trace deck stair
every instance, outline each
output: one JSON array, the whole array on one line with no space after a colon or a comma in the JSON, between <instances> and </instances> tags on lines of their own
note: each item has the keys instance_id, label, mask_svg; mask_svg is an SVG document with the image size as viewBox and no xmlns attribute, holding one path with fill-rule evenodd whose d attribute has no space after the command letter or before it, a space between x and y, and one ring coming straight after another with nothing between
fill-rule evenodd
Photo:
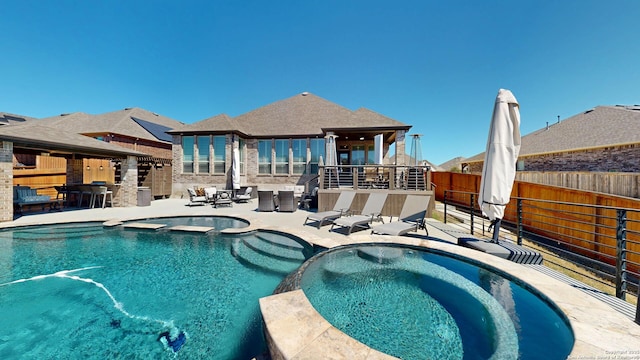
<instances>
[{"instance_id":1,"label":"deck stair","mask_svg":"<svg viewBox=\"0 0 640 360\"><path fill-rule=\"evenodd\" d=\"M409 190L422 190L422 191L426 190L426 186L424 174L422 168L409 168L407 173L406 182L406 189Z\"/></svg>"}]
</instances>

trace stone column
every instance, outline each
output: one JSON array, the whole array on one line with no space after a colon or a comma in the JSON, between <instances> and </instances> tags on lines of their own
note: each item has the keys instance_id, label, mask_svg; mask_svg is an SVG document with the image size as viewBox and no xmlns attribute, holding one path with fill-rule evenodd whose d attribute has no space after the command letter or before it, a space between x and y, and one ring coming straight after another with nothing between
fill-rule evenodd
<instances>
[{"instance_id":1,"label":"stone column","mask_svg":"<svg viewBox=\"0 0 640 360\"><path fill-rule=\"evenodd\" d=\"M119 191L120 193L119 197L121 201L120 206L127 207L137 206L138 186L138 180L137 157L133 156L126 156L128 157L121 162L121 178L122 180Z\"/></svg>"},{"instance_id":2,"label":"stone column","mask_svg":"<svg viewBox=\"0 0 640 360\"><path fill-rule=\"evenodd\" d=\"M395 142L396 148L395 160L395 164L399 166L406 166L406 144L405 140L406 136L406 132L403 130L396 130L396 138Z\"/></svg>"},{"instance_id":3,"label":"stone column","mask_svg":"<svg viewBox=\"0 0 640 360\"><path fill-rule=\"evenodd\" d=\"M0 148L0 221L12 221L14 213L13 212L13 142L2 142L2 148Z\"/></svg>"}]
</instances>

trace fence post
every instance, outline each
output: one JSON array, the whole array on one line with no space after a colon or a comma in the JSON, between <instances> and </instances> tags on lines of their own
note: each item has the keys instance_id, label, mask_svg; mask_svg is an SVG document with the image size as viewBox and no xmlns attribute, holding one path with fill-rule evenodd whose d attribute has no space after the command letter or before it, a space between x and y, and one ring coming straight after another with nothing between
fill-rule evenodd
<instances>
[{"instance_id":1,"label":"fence post","mask_svg":"<svg viewBox=\"0 0 640 360\"><path fill-rule=\"evenodd\" d=\"M522 218L522 199L517 199L516 203L517 211L517 244L521 246L522 244L522 235L523 231Z\"/></svg>"},{"instance_id":2,"label":"fence post","mask_svg":"<svg viewBox=\"0 0 640 360\"><path fill-rule=\"evenodd\" d=\"M474 200L475 194L472 193L470 196L470 231L471 235L474 235Z\"/></svg>"},{"instance_id":3,"label":"fence post","mask_svg":"<svg viewBox=\"0 0 640 360\"><path fill-rule=\"evenodd\" d=\"M626 210L622 209L617 209L616 245L616 297L626 301L627 280L626 257L627 250L626 247L626 227L627 217Z\"/></svg>"},{"instance_id":4,"label":"fence post","mask_svg":"<svg viewBox=\"0 0 640 360\"><path fill-rule=\"evenodd\" d=\"M447 195L448 191L446 190L444 190L444 222L446 225L447 221Z\"/></svg>"}]
</instances>

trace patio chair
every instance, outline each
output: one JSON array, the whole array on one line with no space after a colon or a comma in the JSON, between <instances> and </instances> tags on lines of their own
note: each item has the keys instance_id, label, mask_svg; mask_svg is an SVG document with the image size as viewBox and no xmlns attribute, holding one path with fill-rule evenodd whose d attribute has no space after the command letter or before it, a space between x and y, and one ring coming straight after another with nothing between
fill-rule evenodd
<instances>
[{"instance_id":1,"label":"patio chair","mask_svg":"<svg viewBox=\"0 0 640 360\"><path fill-rule=\"evenodd\" d=\"M251 200L252 192L252 187L247 187L244 191L243 193L237 193L233 200L239 203L245 203Z\"/></svg>"},{"instance_id":2,"label":"patio chair","mask_svg":"<svg viewBox=\"0 0 640 360\"><path fill-rule=\"evenodd\" d=\"M341 191L339 196L332 210L325 211L316 213L311 213L306 219L304 224L306 225L309 220L315 221L318 223L317 227L320 228L325 222L332 221L342 216L347 213L355 196L355 191Z\"/></svg>"},{"instance_id":3,"label":"patio chair","mask_svg":"<svg viewBox=\"0 0 640 360\"><path fill-rule=\"evenodd\" d=\"M87 205L90 207L93 199L92 187L89 185L79 185L78 188L78 203L77 207L81 207L84 199L84 196L87 195Z\"/></svg>"},{"instance_id":4,"label":"patio chair","mask_svg":"<svg viewBox=\"0 0 640 360\"><path fill-rule=\"evenodd\" d=\"M208 203L214 203L217 196L217 188L215 187L208 187L204 188L204 195Z\"/></svg>"},{"instance_id":5,"label":"patio chair","mask_svg":"<svg viewBox=\"0 0 640 360\"><path fill-rule=\"evenodd\" d=\"M231 198L230 192L226 191L218 191L213 204L214 208L224 205L232 207L233 206L233 202Z\"/></svg>"},{"instance_id":6,"label":"patio chair","mask_svg":"<svg viewBox=\"0 0 640 360\"><path fill-rule=\"evenodd\" d=\"M312 208L317 208L318 200L318 188L317 186L312 189L310 193L308 193L302 194L300 202L300 208L304 207L304 209L308 210Z\"/></svg>"},{"instance_id":7,"label":"patio chair","mask_svg":"<svg viewBox=\"0 0 640 360\"><path fill-rule=\"evenodd\" d=\"M282 190L278 192L278 196L279 204L278 211L283 212L292 212L296 211L297 207L297 202L295 199L294 191L292 190L288 191Z\"/></svg>"},{"instance_id":8,"label":"patio chair","mask_svg":"<svg viewBox=\"0 0 640 360\"><path fill-rule=\"evenodd\" d=\"M355 227L368 228L373 221L380 221L384 223L382 219L381 214L383 208L387 197L387 193L371 193L367 199L367 200L360 215L345 216L334 219L330 231L336 226L347 228L347 235L351 234L351 233Z\"/></svg>"},{"instance_id":9,"label":"patio chair","mask_svg":"<svg viewBox=\"0 0 640 360\"><path fill-rule=\"evenodd\" d=\"M191 188L187 189L189 196L189 201L188 206L199 205L204 205L208 202L206 196L202 196L198 195L197 194L195 190Z\"/></svg>"},{"instance_id":10,"label":"patio chair","mask_svg":"<svg viewBox=\"0 0 640 360\"><path fill-rule=\"evenodd\" d=\"M418 229L423 229L428 232L425 225L426 210L431 198L430 196L412 195L407 195L400 214L399 216L399 220L372 227L372 234L376 234L400 236L406 234L411 231L418 231Z\"/></svg>"},{"instance_id":11,"label":"patio chair","mask_svg":"<svg viewBox=\"0 0 640 360\"><path fill-rule=\"evenodd\" d=\"M107 201L107 197L109 197L109 202L113 207L113 191L109 190L107 186L92 186L91 189L92 193L90 206L91 208L95 207L96 201L101 208L105 208Z\"/></svg>"},{"instance_id":12,"label":"patio chair","mask_svg":"<svg viewBox=\"0 0 640 360\"><path fill-rule=\"evenodd\" d=\"M259 190L258 192L258 196L259 204L258 211L264 212L265 211L275 211L276 208L274 199L274 195L272 190Z\"/></svg>"}]
</instances>

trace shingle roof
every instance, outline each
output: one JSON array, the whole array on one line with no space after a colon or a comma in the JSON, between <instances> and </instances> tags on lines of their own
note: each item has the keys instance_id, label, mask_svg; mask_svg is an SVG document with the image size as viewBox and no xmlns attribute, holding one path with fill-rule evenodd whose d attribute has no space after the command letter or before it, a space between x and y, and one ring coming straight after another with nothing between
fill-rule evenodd
<instances>
[{"instance_id":1,"label":"shingle roof","mask_svg":"<svg viewBox=\"0 0 640 360\"><path fill-rule=\"evenodd\" d=\"M168 132L171 133L179 133L183 131L196 132L231 132L235 131L244 132L241 126L232 118L225 114L220 114L189 125L183 125Z\"/></svg>"},{"instance_id":2,"label":"shingle roof","mask_svg":"<svg viewBox=\"0 0 640 360\"><path fill-rule=\"evenodd\" d=\"M97 115L92 115L80 112L67 114L41 119L41 123L53 127L60 127L66 129L73 129L74 132L81 134L106 133L120 134L132 137L154 141L166 142L166 140L160 139L150 132L133 119L136 118L172 129L183 126L184 124L176 120L138 108L125 108L125 109Z\"/></svg>"},{"instance_id":3,"label":"shingle roof","mask_svg":"<svg viewBox=\"0 0 640 360\"><path fill-rule=\"evenodd\" d=\"M598 106L591 109L523 136L521 142L520 156L527 156L587 149L636 143L640 143L640 106ZM484 161L484 152L464 160L467 162Z\"/></svg>"},{"instance_id":4,"label":"shingle roof","mask_svg":"<svg viewBox=\"0 0 640 360\"><path fill-rule=\"evenodd\" d=\"M124 148L116 145L101 141L70 131L57 127L46 126L37 121L32 121L15 125L0 126L0 140L13 142L15 146L19 146L34 149L40 149L53 152L70 152L88 155L107 156L124 156L128 155L137 156L143 156L147 154Z\"/></svg>"},{"instance_id":5,"label":"shingle roof","mask_svg":"<svg viewBox=\"0 0 640 360\"><path fill-rule=\"evenodd\" d=\"M409 130L410 126L364 108L352 111L315 95L306 92L265 106L230 119L227 115L219 115L180 129L184 131L211 131L211 132L228 130L241 132L249 136L263 137L270 136L296 136L323 135L323 130L338 129L356 129L377 127L381 128Z\"/></svg>"}]
</instances>

